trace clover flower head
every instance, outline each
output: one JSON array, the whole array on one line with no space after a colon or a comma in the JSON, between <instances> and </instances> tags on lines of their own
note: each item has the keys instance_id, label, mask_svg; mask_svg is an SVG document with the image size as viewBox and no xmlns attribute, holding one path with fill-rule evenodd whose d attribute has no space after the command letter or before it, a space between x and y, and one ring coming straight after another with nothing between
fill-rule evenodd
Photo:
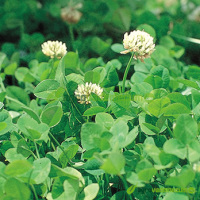
<instances>
[{"instance_id":1,"label":"clover flower head","mask_svg":"<svg viewBox=\"0 0 200 200\"><path fill-rule=\"evenodd\" d=\"M61 9L61 17L63 20L64 21L68 22L70 24L75 24L79 22L82 16L82 13L79 11L77 10L79 9L83 6L82 5L80 2L79 4L77 4L73 6L68 6Z\"/></svg>"},{"instance_id":2,"label":"clover flower head","mask_svg":"<svg viewBox=\"0 0 200 200\"><path fill-rule=\"evenodd\" d=\"M136 31L132 31L128 36L128 33L125 33L124 35L123 44L125 49L128 49L119 53L124 54L126 54L130 52L135 52L134 57L135 59L139 59L142 61L146 58L151 57L149 56L153 53L155 46L155 45L153 41L153 37L149 34L143 31L138 30Z\"/></svg>"},{"instance_id":3,"label":"clover flower head","mask_svg":"<svg viewBox=\"0 0 200 200\"><path fill-rule=\"evenodd\" d=\"M48 42L44 42L41 46L42 46L42 51L46 56L50 56L51 58L55 58L55 57L59 58L63 57L67 52L67 49L66 44L58 41L46 41Z\"/></svg>"},{"instance_id":4,"label":"clover flower head","mask_svg":"<svg viewBox=\"0 0 200 200\"><path fill-rule=\"evenodd\" d=\"M78 85L78 87L75 91L75 94L76 98L80 101L77 101L81 104L85 104L83 103L87 104L91 103L89 99L91 93L95 93L97 95L101 98L102 98L102 94L103 90L99 85L86 82L85 86L84 84Z\"/></svg>"}]
</instances>

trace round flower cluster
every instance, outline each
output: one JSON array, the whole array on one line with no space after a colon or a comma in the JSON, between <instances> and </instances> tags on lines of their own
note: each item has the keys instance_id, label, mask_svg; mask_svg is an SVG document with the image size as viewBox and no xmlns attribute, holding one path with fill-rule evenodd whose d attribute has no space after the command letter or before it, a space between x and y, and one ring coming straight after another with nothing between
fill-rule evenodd
<instances>
[{"instance_id":1,"label":"round flower cluster","mask_svg":"<svg viewBox=\"0 0 200 200\"><path fill-rule=\"evenodd\" d=\"M67 49L66 44L58 41L46 41L48 42L44 42L41 46L42 46L42 51L46 56L50 56L52 58L56 57L59 58L63 57L67 52Z\"/></svg>"},{"instance_id":2,"label":"round flower cluster","mask_svg":"<svg viewBox=\"0 0 200 200\"><path fill-rule=\"evenodd\" d=\"M79 22L81 18L82 14L81 12L76 9L80 9L82 6L82 4L80 3L74 6L68 6L64 8L61 9L61 17L63 20L64 21L68 22L70 24L75 24Z\"/></svg>"},{"instance_id":3,"label":"round flower cluster","mask_svg":"<svg viewBox=\"0 0 200 200\"><path fill-rule=\"evenodd\" d=\"M101 98L103 97L101 96L103 91L103 89L98 85L86 82L86 84L85 85L81 84L83 85L78 85L78 87L75 91L75 95L78 100L79 100L78 102L82 104L87 104L91 103L89 99L91 93L95 93L97 95Z\"/></svg>"},{"instance_id":4,"label":"round flower cluster","mask_svg":"<svg viewBox=\"0 0 200 200\"><path fill-rule=\"evenodd\" d=\"M123 44L125 49L128 49L119 53L124 54L126 54L130 52L135 52L134 57L135 59L139 59L142 61L146 58L151 57L149 56L153 53L155 46L155 45L153 41L153 37L149 36L151 35L143 31L138 30L136 31L132 31L128 36L128 33L125 33L124 35Z\"/></svg>"}]
</instances>

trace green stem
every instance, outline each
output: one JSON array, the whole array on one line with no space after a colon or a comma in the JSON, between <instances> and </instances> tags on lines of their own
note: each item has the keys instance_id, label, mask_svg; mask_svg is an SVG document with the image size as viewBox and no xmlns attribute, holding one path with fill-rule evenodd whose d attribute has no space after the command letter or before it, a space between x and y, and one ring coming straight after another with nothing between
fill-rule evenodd
<instances>
[{"instance_id":1,"label":"green stem","mask_svg":"<svg viewBox=\"0 0 200 200\"><path fill-rule=\"evenodd\" d=\"M35 200L38 200L38 197L35 189L33 185L31 183L30 185L35 197Z\"/></svg>"},{"instance_id":2,"label":"green stem","mask_svg":"<svg viewBox=\"0 0 200 200\"><path fill-rule=\"evenodd\" d=\"M38 150L37 145L34 140L34 146L35 144L36 153L39 160L40 158L39 151Z\"/></svg>"},{"instance_id":3,"label":"green stem","mask_svg":"<svg viewBox=\"0 0 200 200\"><path fill-rule=\"evenodd\" d=\"M129 70L131 65L131 60L132 62L134 51L131 55L131 56L128 63L123 77L122 88L122 93L126 92L125 91L125 83L128 73Z\"/></svg>"},{"instance_id":4,"label":"green stem","mask_svg":"<svg viewBox=\"0 0 200 200\"><path fill-rule=\"evenodd\" d=\"M73 27L70 23L69 25L69 32L72 44L72 47L75 52L74 45L74 38Z\"/></svg>"},{"instance_id":5,"label":"green stem","mask_svg":"<svg viewBox=\"0 0 200 200\"><path fill-rule=\"evenodd\" d=\"M133 200L132 196L129 194L127 194L128 185L126 181L122 175L119 175L119 176L122 181L126 191L126 193L128 196L130 200Z\"/></svg>"},{"instance_id":6,"label":"green stem","mask_svg":"<svg viewBox=\"0 0 200 200\"><path fill-rule=\"evenodd\" d=\"M48 80L49 78L52 73L55 61L55 58L53 58L50 62L50 66L51 68L47 78Z\"/></svg>"}]
</instances>

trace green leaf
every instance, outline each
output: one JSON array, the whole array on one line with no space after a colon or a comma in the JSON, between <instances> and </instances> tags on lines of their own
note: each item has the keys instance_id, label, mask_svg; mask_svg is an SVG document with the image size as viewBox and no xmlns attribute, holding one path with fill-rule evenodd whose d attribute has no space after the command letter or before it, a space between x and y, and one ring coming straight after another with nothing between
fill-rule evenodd
<instances>
[{"instance_id":1,"label":"green leaf","mask_svg":"<svg viewBox=\"0 0 200 200\"><path fill-rule=\"evenodd\" d=\"M187 76L188 76L197 80L200 80L200 68L198 66L192 65L193 66L189 66L189 68L187 72L186 71Z\"/></svg>"},{"instance_id":2,"label":"green leaf","mask_svg":"<svg viewBox=\"0 0 200 200\"><path fill-rule=\"evenodd\" d=\"M23 174L29 171L32 167L31 163L26 160L17 160L12 162L6 166L5 173L10 176L14 176Z\"/></svg>"},{"instance_id":3,"label":"green leaf","mask_svg":"<svg viewBox=\"0 0 200 200\"><path fill-rule=\"evenodd\" d=\"M50 127L53 127L57 125L60 121L63 115L63 111L61 107L56 105L54 106L52 106L44 110L41 115L41 121L46 124Z\"/></svg>"},{"instance_id":4,"label":"green leaf","mask_svg":"<svg viewBox=\"0 0 200 200\"><path fill-rule=\"evenodd\" d=\"M12 162L18 160L24 160L28 157L26 156L25 156L17 152L17 148L11 148L7 150L5 154L6 160L9 160L7 161Z\"/></svg>"},{"instance_id":5,"label":"green leaf","mask_svg":"<svg viewBox=\"0 0 200 200\"><path fill-rule=\"evenodd\" d=\"M138 174L138 178L143 181L148 181L156 174L157 170L154 168L146 168L148 169L141 170Z\"/></svg>"},{"instance_id":6,"label":"green leaf","mask_svg":"<svg viewBox=\"0 0 200 200\"><path fill-rule=\"evenodd\" d=\"M81 200L91 200L95 199L96 195L97 196L99 189L99 185L97 183L93 183L91 184L84 188L84 189L80 195L79 198Z\"/></svg>"},{"instance_id":7,"label":"green leaf","mask_svg":"<svg viewBox=\"0 0 200 200\"><path fill-rule=\"evenodd\" d=\"M12 130L13 126L12 123L12 119L8 112L9 111L3 110L1 111L0 112L0 135L6 134L8 131Z\"/></svg>"},{"instance_id":8,"label":"green leaf","mask_svg":"<svg viewBox=\"0 0 200 200\"><path fill-rule=\"evenodd\" d=\"M174 199L179 200L189 200L189 198L186 194L182 194L170 192L168 193L167 193L163 200L170 200Z\"/></svg>"},{"instance_id":9,"label":"green leaf","mask_svg":"<svg viewBox=\"0 0 200 200\"><path fill-rule=\"evenodd\" d=\"M163 36L160 40L160 44L165 47L169 49L173 48L175 46L175 42L174 41L170 36L166 35L167 36Z\"/></svg>"},{"instance_id":10,"label":"green leaf","mask_svg":"<svg viewBox=\"0 0 200 200\"><path fill-rule=\"evenodd\" d=\"M166 153L174 155L182 159L185 159L187 154L187 150L184 144L179 141L180 140L174 139L171 139L167 140L164 144L163 149Z\"/></svg>"},{"instance_id":11,"label":"green leaf","mask_svg":"<svg viewBox=\"0 0 200 200\"><path fill-rule=\"evenodd\" d=\"M161 88L163 84L163 82L162 78L156 75L148 75L150 76L146 76L148 77L143 81L149 83L154 89Z\"/></svg>"},{"instance_id":12,"label":"green leaf","mask_svg":"<svg viewBox=\"0 0 200 200\"><path fill-rule=\"evenodd\" d=\"M38 159L33 162L33 170L31 174L31 182L34 184L39 184L43 183L47 179L50 172L51 166L51 161L47 158L40 158L42 159Z\"/></svg>"},{"instance_id":13,"label":"green leaf","mask_svg":"<svg viewBox=\"0 0 200 200\"><path fill-rule=\"evenodd\" d=\"M30 200L31 194L31 192L28 186L25 184L14 178L9 178L5 183L4 187L6 195L12 199L19 200Z\"/></svg>"},{"instance_id":14,"label":"green leaf","mask_svg":"<svg viewBox=\"0 0 200 200\"><path fill-rule=\"evenodd\" d=\"M170 99L168 97L164 97L160 99L156 99L152 101L151 102L148 106L148 109L151 114L157 117L159 117L162 113L163 115L162 109L165 107L170 104Z\"/></svg>"},{"instance_id":15,"label":"green leaf","mask_svg":"<svg viewBox=\"0 0 200 200\"><path fill-rule=\"evenodd\" d=\"M125 50L123 45L118 43L116 43L112 45L111 48L114 52L119 53L120 53L120 52Z\"/></svg>"},{"instance_id":16,"label":"green leaf","mask_svg":"<svg viewBox=\"0 0 200 200\"><path fill-rule=\"evenodd\" d=\"M64 67L67 68L74 68L72 69L77 68L79 67L79 58L77 53L73 52L67 52L67 53L64 57L63 61L64 63Z\"/></svg>"},{"instance_id":17,"label":"green leaf","mask_svg":"<svg viewBox=\"0 0 200 200\"><path fill-rule=\"evenodd\" d=\"M18 81L23 82L28 82L30 83L35 81L35 79L30 72L28 68L22 67L18 68L15 72L15 76Z\"/></svg>"},{"instance_id":18,"label":"green leaf","mask_svg":"<svg viewBox=\"0 0 200 200\"><path fill-rule=\"evenodd\" d=\"M93 71L89 71L85 73L84 81L87 82L89 82L90 84L90 82L94 84L95 82L96 84L100 83L100 73L98 72Z\"/></svg>"},{"instance_id":19,"label":"green leaf","mask_svg":"<svg viewBox=\"0 0 200 200\"><path fill-rule=\"evenodd\" d=\"M154 41L156 37L156 33L153 27L147 24L142 24L140 25L135 29L139 30L143 31L143 30L151 35L154 39Z\"/></svg>"},{"instance_id":20,"label":"green leaf","mask_svg":"<svg viewBox=\"0 0 200 200\"><path fill-rule=\"evenodd\" d=\"M171 104L166 107L163 108L162 111L163 112L165 116L172 116L176 118L177 117L181 114L190 114L191 112L191 110L190 110L184 105L180 103L173 103L175 104Z\"/></svg>"},{"instance_id":21,"label":"green leaf","mask_svg":"<svg viewBox=\"0 0 200 200\"><path fill-rule=\"evenodd\" d=\"M77 180L72 179L68 179L66 180L65 180L63 185L64 187L64 197L63 195L62 199L66 199L75 200L77 199L77 194L79 190L79 181Z\"/></svg>"},{"instance_id":22,"label":"green leaf","mask_svg":"<svg viewBox=\"0 0 200 200\"><path fill-rule=\"evenodd\" d=\"M39 123L40 123L40 119L36 112L32 109L28 107L22 107L23 110L31 117L36 121Z\"/></svg>"},{"instance_id":23,"label":"green leaf","mask_svg":"<svg viewBox=\"0 0 200 200\"><path fill-rule=\"evenodd\" d=\"M178 80L178 82L183 84L188 87L192 87L198 90L200 89L199 85L195 82L190 80L184 79L176 79L177 82Z\"/></svg>"},{"instance_id":24,"label":"green leaf","mask_svg":"<svg viewBox=\"0 0 200 200\"><path fill-rule=\"evenodd\" d=\"M91 149L96 147L94 140L94 138L100 138L101 134L103 131L103 127L101 125L90 122L88 123L86 123L82 125L81 132L81 143L83 148L87 150Z\"/></svg>"},{"instance_id":25,"label":"green leaf","mask_svg":"<svg viewBox=\"0 0 200 200\"><path fill-rule=\"evenodd\" d=\"M95 122L101 124L99 125L103 125L104 127L109 129L110 128L111 128L114 122L114 120L112 116L110 114L106 113L98 113L95 118Z\"/></svg>"},{"instance_id":26,"label":"green leaf","mask_svg":"<svg viewBox=\"0 0 200 200\"><path fill-rule=\"evenodd\" d=\"M11 97L12 98L17 100L25 105L29 105L30 99L28 95L22 88L15 86L8 86L6 89L7 96ZM10 105L12 102L13 106L11 107L16 107L16 103L18 107L20 106L21 108L21 104L19 104L15 102L13 102L11 101Z\"/></svg>"},{"instance_id":27,"label":"green leaf","mask_svg":"<svg viewBox=\"0 0 200 200\"><path fill-rule=\"evenodd\" d=\"M120 8L116 10L115 11L112 17L112 21L111 21L113 25L123 31L128 31L130 27L131 21L131 13L129 9L125 8Z\"/></svg>"},{"instance_id":28,"label":"green leaf","mask_svg":"<svg viewBox=\"0 0 200 200\"><path fill-rule=\"evenodd\" d=\"M174 132L174 136L185 145L188 144L195 139L198 133L198 126L195 120L189 115L181 115L177 118L176 125L173 132Z\"/></svg>"},{"instance_id":29,"label":"green leaf","mask_svg":"<svg viewBox=\"0 0 200 200\"><path fill-rule=\"evenodd\" d=\"M130 105L131 100L131 96L128 94L120 94L114 98L113 101L113 102L122 107L126 109L128 109Z\"/></svg>"},{"instance_id":30,"label":"green leaf","mask_svg":"<svg viewBox=\"0 0 200 200\"><path fill-rule=\"evenodd\" d=\"M59 157L59 160L62 166L62 167L66 167L67 163L75 156L78 150L79 146L76 144L72 145L70 145L65 151L64 149L64 153L63 151Z\"/></svg>"},{"instance_id":31,"label":"green leaf","mask_svg":"<svg viewBox=\"0 0 200 200\"><path fill-rule=\"evenodd\" d=\"M16 68L17 70L17 64L18 63L14 62L10 64L4 69L5 74L8 75L14 75L15 73Z\"/></svg>"},{"instance_id":32,"label":"green leaf","mask_svg":"<svg viewBox=\"0 0 200 200\"><path fill-rule=\"evenodd\" d=\"M104 41L100 38L95 36L96 37L93 37L91 42L90 47L93 51L102 56L103 55L106 53L110 46L109 44Z\"/></svg>"},{"instance_id":33,"label":"green leaf","mask_svg":"<svg viewBox=\"0 0 200 200\"><path fill-rule=\"evenodd\" d=\"M38 141L43 140L44 140L46 143L48 139L48 135L49 129L48 125L47 125L43 123L38 124L34 119L30 117L26 114L24 114L18 119L17 123L18 129L22 131L22 133L26 135L29 139Z\"/></svg>"},{"instance_id":34,"label":"green leaf","mask_svg":"<svg viewBox=\"0 0 200 200\"><path fill-rule=\"evenodd\" d=\"M135 83L131 88L131 92L133 92L138 95L144 96L145 94L150 93L153 89L153 87L149 84L145 82L141 82L143 83Z\"/></svg>"},{"instance_id":35,"label":"green leaf","mask_svg":"<svg viewBox=\"0 0 200 200\"><path fill-rule=\"evenodd\" d=\"M99 106L96 106L92 107L86 110L83 114L83 116L92 116L97 114L98 113L104 112L105 110L105 108Z\"/></svg>"},{"instance_id":36,"label":"green leaf","mask_svg":"<svg viewBox=\"0 0 200 200\"><path fill-rule=\"evenodd\" d=\"M104 162L102 166L101 165L101 169L102 169L107 173L111 174L120 175L121 170L124 168L125 164L125 159L123 155L121 153L117 152L112 152Z\"/></svg>"},{"instance_id":37,"label":"green leaf","mask_svg":"<svg viewBox=\"0 0 200 200\"><path fill-rule=\"evenodd\" d=\"M179 59L182 55L183 57L184 52L185 54L185 50L182 46L176 45L175 46L171 48L169 52L171 56L176 58Z\"/></svg>"},{"instance_id":38,"label":"green leaf","mask_svg":"<svg viewBox=\"0 0 200 200\"><path fill-rule=\"evenodd\" d=\"M57 90L60 86L59 82L55 81L57 80L48 79L46 80L45 80L39 83L34 90L34 93L36 97L44 99L48 99L51 100L56 98L56 94L55 94Z\"/></svg>"},{"instance_id":39,"label":"green leaf","mask_svg":"<svg viewBox=\"0 0 200 200\"><path fill-rule=\"evenodd\" d=\"M195 140L191 142L190 143L188 147L188 159L190 162L194 162L198 160L199 160L200 156L200 143L196 140Z\"/></svg>"},{"instance_id":40,"label":"green leaf","mask_svg":"<svg viewBox=\"0 0 200 200\"><path fill-rule=\"evenodd\" d=\"M187 107L188 109L192 109L190 107L190 105L188 101L185 96L180 93L176 92L171 92L173 93L169 93L167 96L171 101L173 103L181 103Z\"/></svg>"},{"instance_id":41,"label":"green leaf","mask_svg":"<svg viewBox=\"0 0 200 200\"><path fill-rule=\"evenodd\" d=\"M177 176L171 177L170 177L166 180L165 185L168 185L176 187L185 188L187 187L189 183L190 183L194 180L195 176L195 172L190 168L192 167L187 166L183 166L185 167L182 167L181 171Z\"/></svg>"}]
</instances>

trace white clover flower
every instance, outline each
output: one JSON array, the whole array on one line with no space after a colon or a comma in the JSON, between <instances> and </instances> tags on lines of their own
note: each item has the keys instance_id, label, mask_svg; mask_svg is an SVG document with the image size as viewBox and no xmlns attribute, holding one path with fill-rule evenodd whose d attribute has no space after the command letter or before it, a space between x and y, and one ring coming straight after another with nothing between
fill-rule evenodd
<instances>
[{"instance_id":1,"label":"white clover flower","mask_svg":"<svg viewBox=\"0 0 200 200\"><path fill-rule=\"evenodd\" d=\"M41 46L42 46L42 51L46 56L50 56L52 58L56 57L59 58L63 57L67 52L67 49L66 44L58 41L46 41L48 42L44 42Z\"/></svg>"},{"instance_id":2,"label":"white clover flower","mask_svg":"<svg viewBox=\"0 0 200 200\"><path fill-rule=\"evenodd\" d=\"M82 16L82 13L79 11L77 10L79 9L83 6L82 5L80 2L79 4L77 4L73 6L68 6L64 8L61 9L61 17L63 20L64 21L68 22L70 24L75 24L79 22Z\"/></svg>"},{"instance_id":3,"label":"white clover flower","mask_svg":"<svg viewBox=\"0 0 200 200\"><path fill-rule=\"evenodd\" d=\"M82 104L87 104L91 103L89 99L91 93L95 93L97 95L101 98L102 98L102 94L103 90L99 85L86 82L86 84L85 85L81 84L83 85L78 85L78 87L75 91L75 95L78 100L79 100L78 102Z\"/></svg>"},{"instance_id":4,"label":"white clover flower","mask_svg":"<svg viewBox=\"0 0 200 200\"><path fill-rule=\"evenodd\" d=\"M154 50L155 45L153 41L153 37L149 36L151 35L143 31L138 30L136 31L132 31L128 36L128 33L125 33L124 35L123 44L125 49L128 49L119 53L124 54L126 54L130 52L135 52L134 57L136 59L140 59L142 62L144 58L148 58L152 54L155 49Z\"/></svg>"}]
</instances>

